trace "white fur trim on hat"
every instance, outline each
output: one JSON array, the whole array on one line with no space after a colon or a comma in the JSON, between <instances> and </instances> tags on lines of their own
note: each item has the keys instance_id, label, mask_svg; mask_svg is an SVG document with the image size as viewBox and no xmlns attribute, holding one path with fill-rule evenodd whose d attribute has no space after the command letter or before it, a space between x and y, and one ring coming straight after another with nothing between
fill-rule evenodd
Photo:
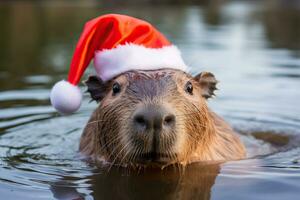
<instances>
[{"instance_id":1,"label":"white fur trim on hat","mask_svg":"<svg viewBox=\"0 0 300 200\"><path fill-rule=\"evenodd\" d=\"M95 52L94 63L95 68L98 75L104 82L124 72L131 70L153 70L165 68L169 68L183 70L183 71L187 70L187 67L182 59L181 54L177 47L173 45L160 48L148 48L144 46L140 45L132 44L128 44L124 45L119 45L113 49L107 49Z\"/></svg>"},{"instance_id":2,"label":"white fur trim on hat","mask_svg":"<svg viewBox=\"0 0 300 200\"><path fill-rule=\"evenodd\" d=\"M51 91L50 96L51 103L56 110L62 114L70 114L78 110L81 104L82 99L82 95L80 89L76 86L66 81L62 80L62 81L57 82L53 87Z\"/></svg>"}]
</instances>

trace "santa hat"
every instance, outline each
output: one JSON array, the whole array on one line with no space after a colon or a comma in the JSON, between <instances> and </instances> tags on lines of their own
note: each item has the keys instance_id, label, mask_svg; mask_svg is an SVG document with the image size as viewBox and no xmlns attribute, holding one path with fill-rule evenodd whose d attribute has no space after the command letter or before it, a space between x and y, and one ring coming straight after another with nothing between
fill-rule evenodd
<instances>
[{"instance_id":1,"label":"santa hat","mask_svg":"<svg viewBox=\"0 0 300 200\"><path fill-rule=\"evenodd\" d=\"M69 114L78 110L81 104L82 95L77 85L89 64L92 59L94 60L94 67L98 76L105 82L120 74L130 70L153 70L165 68L170 68L182 70L186 70L186 66L177 47L170 43L163 34L162 34L150 24L144 21L129 16L114 14L107 14L91 20L86 23L83 31L77 44L71 63L67 82L63 80L55 84L50 95L51 102L58 112L65 114Z\"/></svg>"}]
</instances>

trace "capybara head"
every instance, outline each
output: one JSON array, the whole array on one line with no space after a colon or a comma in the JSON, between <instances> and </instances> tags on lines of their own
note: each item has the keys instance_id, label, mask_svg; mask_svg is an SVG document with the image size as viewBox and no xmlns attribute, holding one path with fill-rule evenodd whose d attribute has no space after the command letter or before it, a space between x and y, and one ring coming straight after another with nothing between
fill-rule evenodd
<instances>
[{"instance_id":1,"label":"capybara head","mask_svg":"<svg viewBox=\"0 0 300 200\"><path fill-rule=\"evenodd\" d=\"M208 72L203 72L194 77L189 74L179 70L167 69L160 70L146 70L128 71L106 82L95 76L90 76L86 82L87 87L92 99L99 102L99 106L94 113L91 122L91 128L95 137L94 145L97 150L107 160L114 163L125 164L157 164L162 165L183 162L192 155L196 148L203 146L209 141L211 124L206 100L212 96L216 87L217 82L213 74Z\"/></svg>"}]
</instances>

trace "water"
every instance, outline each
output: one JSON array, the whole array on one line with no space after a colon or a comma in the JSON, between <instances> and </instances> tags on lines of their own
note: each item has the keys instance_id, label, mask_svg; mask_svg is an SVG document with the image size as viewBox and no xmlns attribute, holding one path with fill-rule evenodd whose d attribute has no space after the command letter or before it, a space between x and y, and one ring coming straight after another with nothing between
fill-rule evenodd
<instances>
[{"instance_id":1,"label":"water","mask_svg":"<svg viewBox=\"0 0 300 200\"><path fill-rule=\"evenodd\" d=\"M56 3L8 2L0 4L0 179L0 199L165 199L298 199L300 192L300 108L299 104L300 94L300 9L298 1L283 1L235 2L212 1L200 6L173 6L105 7L95 3ZM77 150L82 130L96 104L89 102L89 98L85 96L82 108L76 114L69 116L59 116L48 103L49 90L56 81L66 77L68 65L76 42L84 22L89 19L108 12L116 12L132 15L146 19L154 24L163 32L180 48L186 61L192 68L192 74L205 70L213 72L220 82L216 98L210 101L210 107L229 122L234 128L240 132L252 156L245 160L225 163L220 165L203 163L190 165L184 173L171 169L133 172L125 169L105 169L81 160ZM85 75L93 73L92 67Z\"/></svg>"}]
</instances>

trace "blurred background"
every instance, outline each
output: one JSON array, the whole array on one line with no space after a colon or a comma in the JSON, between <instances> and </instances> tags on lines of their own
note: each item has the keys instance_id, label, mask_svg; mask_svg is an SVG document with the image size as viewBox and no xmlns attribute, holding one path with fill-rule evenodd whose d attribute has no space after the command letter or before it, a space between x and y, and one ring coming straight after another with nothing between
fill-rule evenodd
<instances>
[{"instance_id":1,"label":"blurred background","mask_svg":"<svg viewBox=\"0 0 300 200\"><path fill-rule=\"evenodd\" d=\"M114 12L128 14L148 20L155 25L175 43L179 46L187 47L188 50L196 46L200 49L204 47L208 49L218 49L226 48L224 42L235 46L239 36L250 48L242 47L244 54L255 45L267 49L288 50L293 59L299 57L300 41L300 1L294 0L256 0L245 1L215 0L100 0L40 1L1 1L0 9L0 23L1 27L0 38L0 62L1 76L0 88L6 90L23 87L24 76L45 75L52 79L54 74L66 72L75 45L84 24L87 20L102 14ZM298 74L289 74L294 77ZM203 60L208 58L201 56ZM219 33L223 36L218 38ZM192 62L187 58L187 62Z\"/></svg>"},{"instance_id":2,"label":"blurred background","mask_svg":"<svg viewBox=\"0 0 300 200\"><path fill-rule=\"evenodd\" d=\"M300 0L124 0L114 0L24 1L0 0L0 187L1 199L99 199L116 197L126 199L144 198L151 194L160 199L240 199L299 199L300 183L300 102ZM89 103L89 98L86 94L82 106L78 113L68 116L60 116L51 106L49 100L49 92L54 83L67 77L68 69L75 45L86 21L103 14L114 13L126 14L146 20L153 24L181 49L185 61L191 68L191 73L195 74L203 70L212 72L220 82L218 88L217 97L209 102L210 108L223 117L245 138L245 143L257 145L262 148L255 149L259 156L242 161L232 162L223 165L203 167L196 166L187 172L186 178L177 180L178 175L157 173L136 176L125 174L117 170L108 175L96 167L81 160L77 152L78 144L82 130L93 110L97 106L95 102ZM89 67L84 76L94 73L93 67ZM81 83L82 91L86 90Z\"/></svg>"}]
</instances>

